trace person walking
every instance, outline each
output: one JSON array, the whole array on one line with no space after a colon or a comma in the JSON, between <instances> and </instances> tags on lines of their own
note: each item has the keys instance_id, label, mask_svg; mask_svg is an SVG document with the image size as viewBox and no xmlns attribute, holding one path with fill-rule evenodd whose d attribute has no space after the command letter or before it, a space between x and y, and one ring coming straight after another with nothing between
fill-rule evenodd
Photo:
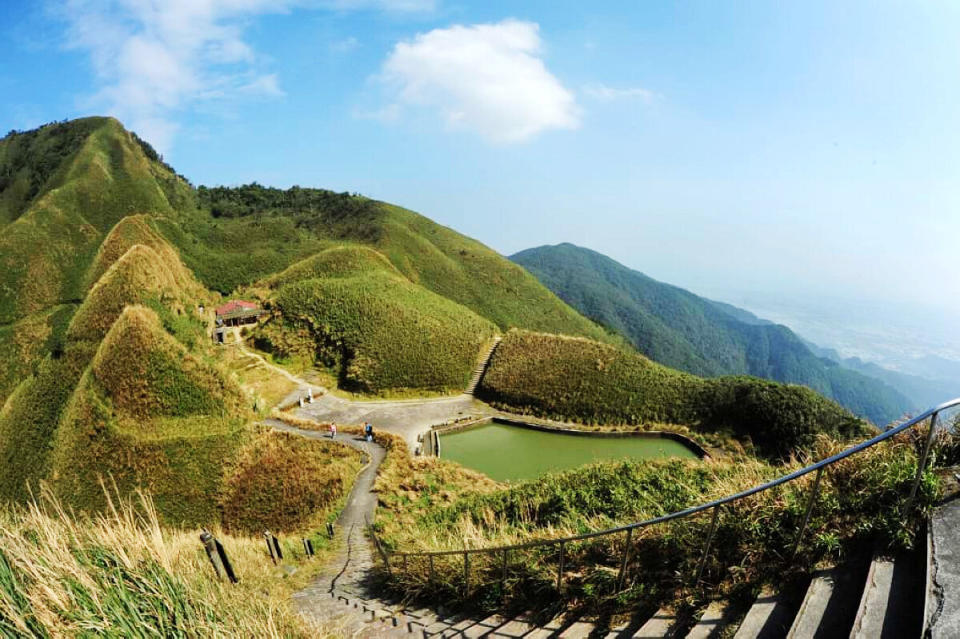
<instances>
[{"instance_id":1,"label":"person walking","mask_svg":"<svg viewBox=\"0 0 960 639\"><path fill-rule=\"evenodd\" d=\"M337 427L335 423L331 422L330 426L329 427L330 437L331 439L335 439L337 432Z\"/></svg>"},{"instance_id":2,"label":"person walking","mask_svg":"<svg viewBox=\"0 0 960 639\"><path fill-rule=\"evenodd\" d=\"M366 435L366 441L371 442L373 441L373 428L371 423L367 422L364 427L365 437Z\"/></svg>"}]
</instances>

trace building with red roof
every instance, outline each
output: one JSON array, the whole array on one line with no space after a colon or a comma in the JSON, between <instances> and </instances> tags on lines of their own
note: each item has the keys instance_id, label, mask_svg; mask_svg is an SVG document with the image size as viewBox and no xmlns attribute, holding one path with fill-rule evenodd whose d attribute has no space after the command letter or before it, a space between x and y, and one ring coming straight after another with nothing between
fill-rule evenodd
<instances>
[{"instance_id":1,"label":"building with red roof","mask_svg":"<svg viewBox=\"0 0 960 639\"><path fill-rule=\"evenodd\" d=\"M262 312L258 304L242 300L231 300L215 310L218 325L234 326L245 324L255 323Z\"/></svg>"}]
</instances>

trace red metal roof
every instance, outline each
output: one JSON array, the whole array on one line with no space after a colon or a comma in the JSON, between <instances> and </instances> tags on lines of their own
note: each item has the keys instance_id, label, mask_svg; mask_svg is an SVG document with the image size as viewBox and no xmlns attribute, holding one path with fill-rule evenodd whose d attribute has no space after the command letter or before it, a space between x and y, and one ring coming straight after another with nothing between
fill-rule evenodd
<instances>
[{"instance_id":1,"label":"red metal roof","mask_svg":"<svg viewBox=\"0 0 960 639\"><path fill-rule=\"evenodd\" d=\"M241 300L232 300L227 303L217 308L215 313L218 315L225 315L229 313L246 310L257 310L260 308L257 304Z\"/></svg>"}]
</instances>

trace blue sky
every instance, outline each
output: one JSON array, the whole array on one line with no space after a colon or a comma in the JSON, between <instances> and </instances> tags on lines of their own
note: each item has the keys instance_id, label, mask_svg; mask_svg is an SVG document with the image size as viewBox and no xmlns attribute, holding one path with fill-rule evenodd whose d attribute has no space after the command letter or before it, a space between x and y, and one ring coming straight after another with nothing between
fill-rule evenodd
<instances>
[{"instance_id":1,"label":"blue sky","mask_svg":"<svg viewBox=\"0 0 960 639\"><path fill-rule=\"evenodd\" d=\"M748 292L841 306L851 300L888 300L892 309L919 301L960 317L957 247L960 230L958 92L960 5L954 2L476 2L437 0L206 0L31 3L7 0L0 11L0 30L7 45L0 52L0 124L5 130L94 113L112 113L152 142L195 184L303 185L354 191L407 206L508 254L531 246L568 241L594 248L652 276L735 302Z\"/></svg>"}]
</instances>

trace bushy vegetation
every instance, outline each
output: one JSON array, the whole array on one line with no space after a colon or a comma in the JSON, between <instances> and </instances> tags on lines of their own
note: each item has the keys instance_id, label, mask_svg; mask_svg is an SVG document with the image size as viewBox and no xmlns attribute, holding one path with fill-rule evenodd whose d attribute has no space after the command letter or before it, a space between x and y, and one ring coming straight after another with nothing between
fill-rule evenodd
<instances>
[{"instance_id":1,"label":"bushy vegetation","mask_svg":"<svg viewBox=\"0 0 960 639\"><path fill-rule=\"evenodd\" d=\"M510 486L497 491L465 492L454 503L430 505L429 498L413 492L411 501L427 506L419 510L392 507L387 517L377 517L384 544L394 548L434 550L488 547L585 533L635 521L643 521L746 489L799 467L797 461L778 468L749 458L726 458L707 463L678 460L605 463ZM918 437L906 434L829 468L822 478L819 495L797 557L792 556L814 476L723 506L702 584L725 593L771 580L780 583L792 570L804 570L824 559L834 561L877 537L890 546L908 545L921 517L902 518L902 507L916 472ZM507 579L501 588L502 555L471 555L471 591L463 590L463 556L435 558L433 579L427 560L394 561L394 586L408 595L448 601L469 601L478 606L499 606L504 600L520 609L546 600L593 609L657 607L698 591L694 579L712 513L634 531L624 583L619 589L616 582L624 551L624 533L566 544L563 592L556 592L558 549L556 545L509 553ZM929 471L921 484L918 513L930 507L939 492L936 476ZM812 454L821 459L839 451L843 445L821 435Z\"/></svg>"},{"instance_id":2,"label":"bushy vegetation","mask_svg":"<svg viewBox=\"0 0 960 639\"><path fill-rule=\"evenodd\" d=\"M336 636L336 629L314 626L293 612L289 603L292 592L306 585L329 554L320 547L318 557L300 560L300 570L291 577L266 557L262 538L215 533L225 548L240 581L234 585L216 581L199 541L200 530L181 530L161 527L155 506L149 498L116 501L105 514L90 517L69 512L56 500L48 495L23 507L0 511L0 637L137 637L228 638L255 637L298 638Z\"/></svg>"},{"instance_id":3,"label":"bushy vegetation","mask_svg":"<svg viewBox=\"0 0 960 639\"><path fill-rule=\"evenodd\" d=\"M156 268L165 271L169 274L171 282L186 292L196 293L199 288L191 273L184 267L176 251L153 227L154 222L149 215L132 215L124 218L113 227L101 244L87 276L89 287L94 286L111 266L118 261L131 249L138 245L149 247L158 257Z\"/></svg>"},{"instance_id":4,"label":"bushy vegetation","mask_svg":"<svg viewBox=\"0 0 960 639\"><path fill-rule=\"evenodd\" d=\"M297 227L294 220L288 217L213 218L201 211L177 221L170 219L157 220L157 226L163 234L179 251L183 261L206 287L226 295L243 286L248 285L283 270L292 264L330 246L330 242L316 238L309 231Z\"/></svg>"},{"instance_id":5,"label":"bushy vegetation","mask_svg":"<svg viewBox=\"0 0 960 639\"><path fill-rule=\"evenodd\" d=\"M311 440L287 433L269 431L263 433L242 450L225 480L220 500L224 527L229 530L256 533L268 529L274 532L287 532L301 530L309 526L319 530L324 522L335 518L337 505L346 495L363 463L362 455L354 449L334 442Z\"/></svg>"},{"instance_id":6,"label":"bushy vegetation","mask_svg":"<svg viewBox=\"0 0 960 639\"><path fill-rule=\"evenodd\" d=\"M683 289L659 282L593 251L568 244L524 250L510 258L525 267L558 296L586 316L623 334L642 353L661 364L701 376L738 375L743 374L807 386L879 425L887 424L915 408L907 398L888 385L817 356L787 327L763 321L740 309L701 298Z\"/></svg>"},{"instance_id":7,"label":"bushy vegetation","mask_svg":"<svg viewBox=\"0 0 960 639\"><path fill-rule=\"evenodd\" d=\"M317 359L335 371L342 388L374 393L392 389L415 388L441 391L465 388L482 345L494 334L494 326L465 308L386 270L373 270L358 276L312 279L281 286L273 303L280 315L255 336L255 343L281 357L302 354L302 346L295 352L284 352L285 334L306 327L313 339Z\"/></svg>"},{"instance_id":8,"label":"bushy vegetation","mask_svg":"<svg viewBox=\"0 0 960 639\"><path fill-rule=\"evenodd\" d=\"M266 279L263 284L274 288L304 280L318 278L336 278L361 276L374 271L384 271L401 276L385 256L372 248L360 245L340 245L325 250L292 265L285 270Z\"/></svg>"},{"instance_id":9,"label":"bushy vegetation","mask_svg":"<svg viewBox=\"0 0 960 639\"><path fill-rule=\"evenodd\" d=\"M160 299L179 302L182 292L173 276L172 265L166 264L157 252L145 245L135 245L110 267L93 287L75 314L68 329L68 338L76 340L98 341L103 338L127 305L154 299ZM181 302L178 310L184 310Z\"/></svg>"},{"instance_id":10,"label":"bushy vegetation","mask_svg":"<svg viewBox=\"0 0 960 639\"><path fill-rule=\"evenodd\" d=\"M663 422L689 425L696 430L727 431L754 445L763 456L782 457L809 446L819 432L843 439L862 433L864 425L839 406L804 387L784 385L748 377L704 379L669 369L631 352L589 340L513 330L502 340L481 383L481 395L499 405L548 417L591 423L632 424Z\"/></svg>"},{"instance_id":11,"label":"bushy vegetation","mask_svg":"<svg viewBox=\"0 0 960 639\"><path fill-rule=\"evenodd\" d=\"M72 122L55 122L27 131L12 131L0 141L0 225L16 219L45 188L64 163L80 149L89 135L102 125L102 118L87 118Z\"/></svg>"},{"instance_id":12,"label":"bushy vegetation","mask_svg":"<svg viewBox=\"0 0 960 639\"><path fill-rule=\"evenodd\" d=\"M35 314L7 326L0 326L0 361L4 362L4 366L0 369L0 407L20 382L30 375L35 373L44 357L51 352L60 357L64 347L64 338L67 325L75 309L74 305L61 305L46 311Z\"/></svg>"}]
</instances>

